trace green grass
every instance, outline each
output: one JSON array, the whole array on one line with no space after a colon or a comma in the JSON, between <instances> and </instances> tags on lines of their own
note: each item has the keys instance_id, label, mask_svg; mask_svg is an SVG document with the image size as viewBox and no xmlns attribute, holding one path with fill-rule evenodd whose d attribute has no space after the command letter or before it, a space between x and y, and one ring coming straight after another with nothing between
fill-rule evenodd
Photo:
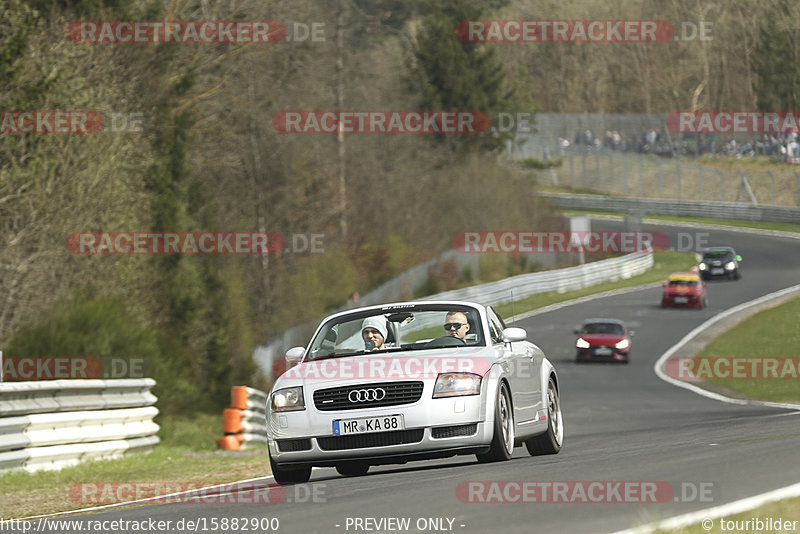
<instances>
[{"instance_id":1,"label":"green grass","mask_svg":"<svg viewBox=\"0 0 800 534\"><path fill-rule=\"evenodd\" d=\"M800 233L800 224L784 223L774 223L754 221L745 221L718 219L712 219L693 217L682 217L655 215L646 215L643 221L652 220L656 220L709 225L721 225L738 227L791 232ZM605 211L563 210L561 211L566 215L609 215L623 217L627 214L621 212Z\"/></svg>"},{"instance_id":2,"label":"green grass","mask_svg":"<svg viewBox=\"0 0 800 534\"><path fill-rule=\"evenodd\" d=\"M747 528L738 530L731 525L727 524L727 521L746 521L758 518L762 520L771 519L776 520L781 519L785 521L798 520L794 528L784 529L779 532L796 532L800 529L800 498L792 498L768 504L747 512L714 520L712 528L706 531L700 523L687 528L668 531L672 534L701 534L729 532L778 532L774 530L761 529L757 531L752 524ZM726 521L725 529L720 525L721 519Z\"/></svg>"},{"instance_id":3,"label":"green grass","mask_svg":"<svg viewBox=\"0 0 800 534\"><path fill-rule=\"evenodd\" d=\"M695 359L724 357L728 358L762 358L769 357L774 358L797 357L798 353L797 348L800 344L800 330L797 325L800 314L800 298L796 298L777 307L760 312L742 322L706 347ZM753 379L735 378L709 380L713 384L743 394L751 398L779 402L790 401L800 401L800 378L794 376L793 378L773 379ZM724 367L723 372L731 371ZM797 364L793 368L797 373ZM778 368L783 369L782 363Z\"/></svg>"},{"instance_id":4,"label":"green grass","mask_svg":"<svg viewBox=\"0 0 800 534\"><path fill-rule=\"evenodd\" d=\"M697 263L694 253L667 251L654 253L654 267L644 273L624 280L607 282L576 290L560 293L555 291L533 295L515 302L498 305L494 307L502 317L508 317L564 301L612 290L643 285L664 280L670 274L674 272L686 271Z\"/></svg>"}]
</instances>

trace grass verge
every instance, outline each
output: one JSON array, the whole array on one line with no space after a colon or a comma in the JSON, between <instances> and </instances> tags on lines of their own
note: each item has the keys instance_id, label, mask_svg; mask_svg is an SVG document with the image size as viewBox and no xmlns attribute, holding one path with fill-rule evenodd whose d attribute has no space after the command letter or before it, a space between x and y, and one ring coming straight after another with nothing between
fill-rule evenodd
<instances>
[{"instance_id":1,"label":"grass verge","mask_svg":"<svg viewBox=\"0 0 800 534\"><path fill-rule=\"evenodd\" d=\"M701 534L729 532L779 532L773 528L766 528L766 522L770 519L775 520L790 521L790 527L786 529L783 523L780 532L795 532L800 531L800 498L792 498L768 504L755 509L732 516L712 520L711 529L706 529L699 523L690 527L669 531L672 534ZM765 523L761 528L756 528L755 519L759 519ZM751 521L750 525L746 525L746 521ZM791 521L796 521L792 527ZM731 521L736 522L731 525Z\"/></svg>"},{"instance_id":2,"label":"grass verge","mask_svg":"<svg viewBox=\"0 0 800 534\"><path fill-rule=\"evenodd\" d=\"M731 378L718 378L708 381L713 385L743 394L750 398L778 402L800 402L800 371L797 367L797 360L777 363L773 374L768 367L756 366L756 373L767 378L737 378L750 375L754 364L748 363L740 368L732 366L735 358L788 358L797 356L797 348L800 343L800 330L797 325L800 314L800 297L773 308L762 311L741 322L735 327L716 339L694 358L699 376L715 376L724 373ZM769 378L778 376L784 378Z\"/></svg>"}]
</instances>

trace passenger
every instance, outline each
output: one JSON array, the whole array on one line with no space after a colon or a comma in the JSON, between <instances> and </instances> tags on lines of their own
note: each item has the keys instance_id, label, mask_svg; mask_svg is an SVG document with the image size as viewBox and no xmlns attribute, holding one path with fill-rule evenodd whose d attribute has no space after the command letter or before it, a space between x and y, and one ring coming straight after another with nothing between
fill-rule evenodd
<instances>
[{"instance_id":1,"label":"passenger","mask_svg":"<svg viewBox=\"0 0 800 534\"><path fill-rule=\"evenodd\" d=\"M387 334L386 320L381 316L373 316L365 319L362 323L362 328L361 332L365 345L365 351L382 350L388 348L384 345Z\"/></svg>"}]
</instances>

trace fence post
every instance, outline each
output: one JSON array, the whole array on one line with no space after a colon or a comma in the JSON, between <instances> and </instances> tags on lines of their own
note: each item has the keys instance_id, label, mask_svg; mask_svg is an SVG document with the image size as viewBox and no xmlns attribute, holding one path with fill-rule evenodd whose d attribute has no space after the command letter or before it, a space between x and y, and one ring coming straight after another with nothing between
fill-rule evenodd
<instances>
[{"instance_id":1,"label":"fence post","mask_svg":"<svg viewBox=\"0 0 800 534\"><path fill-rule=\"evenodd\" d=\"M775 204L774 192L775 180L773 173L771 171L767 171L768 174L770 178L770 204L774 206Z\"/></svg>"},{"instance_id":2,"label":"fence post","mask_svg":"<svg viewBox=\"0 0 800 534\"><path fill-rule=\"evenodd\" d=\"M643 196L643 160L641 155L639 155L639 197L642 198Z\"/></svg>"},{"instance_id":3,"label":"fence post","mask_svg":"<svg viewBox=\"0 0 800 534\"><path fill-rule=\"evenodd\" d=\"M704 199L704 184L703 167L701 164L699 167L700 193L700 200L703 201Z\"/></svg>"},{"instance_id":4,"label":"fence post","mask_svg":"<svg viewBox=\"0 0 800 534\"><path fill-rule=\"evenodd\" d=\"M675 161L676 162L677 178L677 197L680 201L681 197L682 190L681 192L682 179L681 166L680 162L677 158Z\"/></svg>"},{"instance_id":5,"label":"fence post","mask_svg":"<svg viewBox=\"0 0 800 534\"><path fill-rule=\"evenodd\" d=\"M796 206L800 208L800 174L795 170L794 169L794 174L796 178Z\"/></svg>"},{"instance_id":6,"label":"fence post","mask_svg":"<svg viewBox=\"0 0 800 534\"><path fill-rule=\"evenodd\" d=\"M596 148L593 152L595 157L595 170L594 189L600 191L600 175L599 158L599 154Z\"/></svg>"},{"instance_id":7,"label":"fence post","mask_svg":"<svg viewBox=\"0 0 800 534\"><path fill-rule=\"evenodd\" d=\"M624 187L623 194L627 194L629 190L628 164L628 160L626 156L622 156L623 167Z\"/></svg>"},{"instance_id":8,"label":"fence post","mask_svg":"<svg viewBox=\"0 0 800 534\"><path fill-rule=\"evenodd\" d=\"M660 158L656 161L658 161L659 167L659 194L658 198L664 198L664 194L663 190L664 186L663 182L664 180L663 166L663 162Z\"/></svg>"},{"instance_id":9,"label":"fence post","mask_svg":"<svg viewBox=\"0 0 800 534\"><path fill-rule=\"evenodd\" d=\"M574 188L574 147L571 148L573 149L569 151L569 161L570 181L570 188Z\"/></svg>"},{"instance_id":10,"label":"fence post","mask_svg":"<svg viewBox=\"0 0 800 534\"><path fill-rule=\"evenodd\" d=\"M609 162L609 187L607 192L611 193L615 192L616 178L614 172L614 167L612 150L609 150L608 154Z\"/></svg>"},{"instance_id":11,"label":"fence post","mask_svg":"<svg viewBox=\"0 0 800 534\"><path fill-rule=\"evenodd\" d=\"M722 172L718 170L716 171L719 175L720 179L720 201L724 201L724 176Z\"/></svg>"},{"instance_id":12,"label":"fence post","mask_svg":"<svg viewBox=\"0 0 800 534\"><path fill-rule=\"evenodd\" d=\"M582 184L584 188L588 188L588 182L586 164L587 152L584 147L581 152L582 156L582 168L583 184Z\"/></svg>"}]
</instances>

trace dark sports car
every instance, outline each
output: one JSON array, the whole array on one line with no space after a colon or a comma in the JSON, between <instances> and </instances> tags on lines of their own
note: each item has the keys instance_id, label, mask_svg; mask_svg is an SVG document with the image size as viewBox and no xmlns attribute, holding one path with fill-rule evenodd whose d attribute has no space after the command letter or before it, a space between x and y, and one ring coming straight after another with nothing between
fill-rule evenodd
<instances>
[{"instance_id":1,"label":"dark sports car","mask_svg":"<svg viewBox=\"0 0 800 534\"><path fill-rule=\"evenodd\" d=\"M741 256L737 254L733 248L727 247L713 247L704 251L702 258L698 266L698 270L703 280L709 280L715 278L725 278L737 280L741 278L740 266L739 264L742 260Z\"/></svg>"}]
</instances>

